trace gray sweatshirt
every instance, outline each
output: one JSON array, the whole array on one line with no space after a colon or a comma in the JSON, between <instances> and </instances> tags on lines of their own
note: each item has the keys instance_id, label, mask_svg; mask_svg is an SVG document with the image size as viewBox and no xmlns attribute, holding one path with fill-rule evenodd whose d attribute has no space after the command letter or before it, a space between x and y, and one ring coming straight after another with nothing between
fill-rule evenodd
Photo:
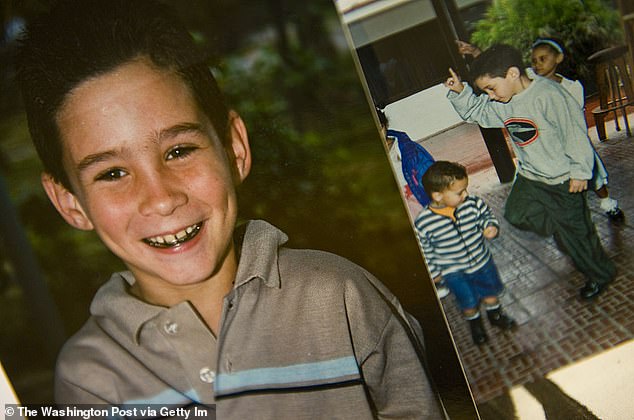
<instances>
[{"instance_id":1,"label":"gray sweatshirt","mask_svg":"<svg viewBox=\"0 0 634 420\"><path fill-rule=\"evenodd\" d=\"M465 89L459 94L450 90L447 96L455 109L464 120L477 123L483 127L506 127L510 135L518 163L518 173L526 178L551 185L560 184L570 179L591 180L594 162L594 151L588 136L584 115L575 98L558 84L545 78L536 76L532 83L522 92L512 97L508 103L495 102L489 99L487 95L475 95L472 88L465 84Z\"/></svg>"}]
</instances>

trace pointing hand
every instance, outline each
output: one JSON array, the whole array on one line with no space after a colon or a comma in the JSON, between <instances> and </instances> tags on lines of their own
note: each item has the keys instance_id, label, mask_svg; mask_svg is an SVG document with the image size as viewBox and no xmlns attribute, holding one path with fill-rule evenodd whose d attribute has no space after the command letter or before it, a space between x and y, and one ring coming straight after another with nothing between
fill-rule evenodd
<instances>
[{"instance_id":1,"label":"pointing hand","mask_svg":"<svg viewBox=\"0 0 634 420\"><path fill-rule=\"evenodd\" d=\"M461 80L460 76L451 68L449 68L450 77L448 78L444 84L446 87L455 92L458 93L462 92L462 91L464 87Z\"/></svg>"}]
</instances>

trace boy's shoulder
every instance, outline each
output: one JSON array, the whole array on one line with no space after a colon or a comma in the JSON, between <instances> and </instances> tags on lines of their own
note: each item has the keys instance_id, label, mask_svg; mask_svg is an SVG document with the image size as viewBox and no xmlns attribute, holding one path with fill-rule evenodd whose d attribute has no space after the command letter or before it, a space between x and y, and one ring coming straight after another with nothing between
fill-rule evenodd
<instances>
[{"instance_id":1,"label":"boy's shoulder","mask_svg":"<svg viewBox=\"0 0 634 420\"><path fill-rule=\"evenodd\" d=\"M466 204L470 206L476 206L478 207L487 206L485 199L480 196L476 195L469 194L465 200L466 201L462 204Z\"/></svg>"},{"instance_id":2,"label":"boy's shoulder","mask_svg":"<svg viewBox=\"0 0 634 420\"><path fill-rule=\"evenodd\" d=\"M82 403L119 402L118 394L125 385L125 380L136 374L142 374L146 370L134 365L139 363L135 358L130 357L126 347L100 326L96 317L91 316L84 324L63 346L57 358L55 370L55 402L60 403ZM127 374L123 374L123 381L121 375L124 370Z\"/></svg>"},{"instance_id":3,"label":"boy's shoulder","mask_svg":"<svg viewBox=\"0 0 634 420\"><path fill-rule=\"evenodd\" d=\"M566 95L568 93L566 89L562 84L557 82L541 76L535 75L534 79L532 79L532 84L534 87L533 92L536 96L544 98L559 98Z\"/></svg>"},{"instance_id":4,"label":"boy's shoulder","mask_svg":"<svg viewBox=\"0 0 634 420\"><path fill-rule=\"evenodd\" d=\"M362 267L343 257L330 252L312 249L299 249L286 246L288 238L282 231L267 222L260 220L255 220L248 223L241 248L241 253L236 280L236 285L244 284L254 278L263 278L266 282L279 288L290 287L311 287L317 284L324 289L346 287L356 283L365 283L369 280L376 281L375 277Z\"/></svg>"},{"instance_id":5,"label":"boy's shoulder","mask_svg":"<svg viewBox=\"0 0 634 420\"><path fill-rule=\"evenodd\" d=\"M415 219L415 225L418 227L419 224L435 219L442 217L437 214L430 209L429 205L425 205L418 214Z\"/></svg>"},{"instance_id":6,"label":"boy's shoulder","mask_svg":"<svg viewBox=\"0 0 634 420\"><path fill-rule=\"evenodd\" d=\"M280 275L283 283L282 287L288 288L287 293L299 296L318 296L325 301L344 299L356 299L365 300L368 305L379 304L385 299L395 305L399 305L398 300L386 286L372 274L357 264L341 256L325 251L305 249L281 248L279 254L279 263Z\"/></svg>"}]
</instances>

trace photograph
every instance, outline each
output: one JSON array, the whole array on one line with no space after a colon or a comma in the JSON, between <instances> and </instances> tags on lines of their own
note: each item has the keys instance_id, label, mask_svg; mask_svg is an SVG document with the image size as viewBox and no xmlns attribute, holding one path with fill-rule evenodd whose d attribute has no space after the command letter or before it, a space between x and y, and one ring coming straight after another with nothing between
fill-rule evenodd
<instances>
[{"instance_id":1,"label":"photograph","mask_svg":"<svg viewBox=\"0 0 634 420\"><path fill-rule=\"evenodd\" d=\"M631 198L634 149L631 130L633 95L634 5L631 1L589 0L410 0L334 0L370 105L381 125L380 132L411 223L450 328L481 419L622 419L634 417L633 387L634 361L634 293L632 287L633 233L630 221L633 203Z\"/></svg>"},{"instance_id":2,"label":"photograph","mask_svg":"<svg viewBox=\"0 0 634 420\"><path fill-rule=\"evenodd\" d=\"M5 321L0 330L0 392L6 418L32 418L45 416L186 418L341 419L476 419L481 417L451 324L412 225L411 199L404 197L387 154L389 147L337 4L331 1L165 0L3 0L0 49L0 312Z\"/></svg>"}]
</instances>

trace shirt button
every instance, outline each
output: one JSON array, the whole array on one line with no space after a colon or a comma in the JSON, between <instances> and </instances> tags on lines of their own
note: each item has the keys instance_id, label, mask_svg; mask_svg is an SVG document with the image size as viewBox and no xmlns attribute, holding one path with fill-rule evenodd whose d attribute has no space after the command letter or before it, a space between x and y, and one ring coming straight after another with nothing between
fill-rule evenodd
<instances>
[{"instance_id":1,"label":"shirt button","mask_svg":"<svg viewBox=\"0 0 634 420\"><path fill-rule=\"evenodd\" d=\"M215 379L215 372L209 368L205 367L201 369L199 373L201 381L205 382L206 383L213 383Z\"/></svg>"},{"instance_id":2,"label":"shirt button","mask_svg":"<svg viewBox=\"0 0 634 420\"><path fill-rule=\"evenodd\" d=\"M179 327L177 323L176 322L168 321L164 324L164 331L169 334L171 335L175 335L178 331Z\"/></svg>"}]
</instances>

